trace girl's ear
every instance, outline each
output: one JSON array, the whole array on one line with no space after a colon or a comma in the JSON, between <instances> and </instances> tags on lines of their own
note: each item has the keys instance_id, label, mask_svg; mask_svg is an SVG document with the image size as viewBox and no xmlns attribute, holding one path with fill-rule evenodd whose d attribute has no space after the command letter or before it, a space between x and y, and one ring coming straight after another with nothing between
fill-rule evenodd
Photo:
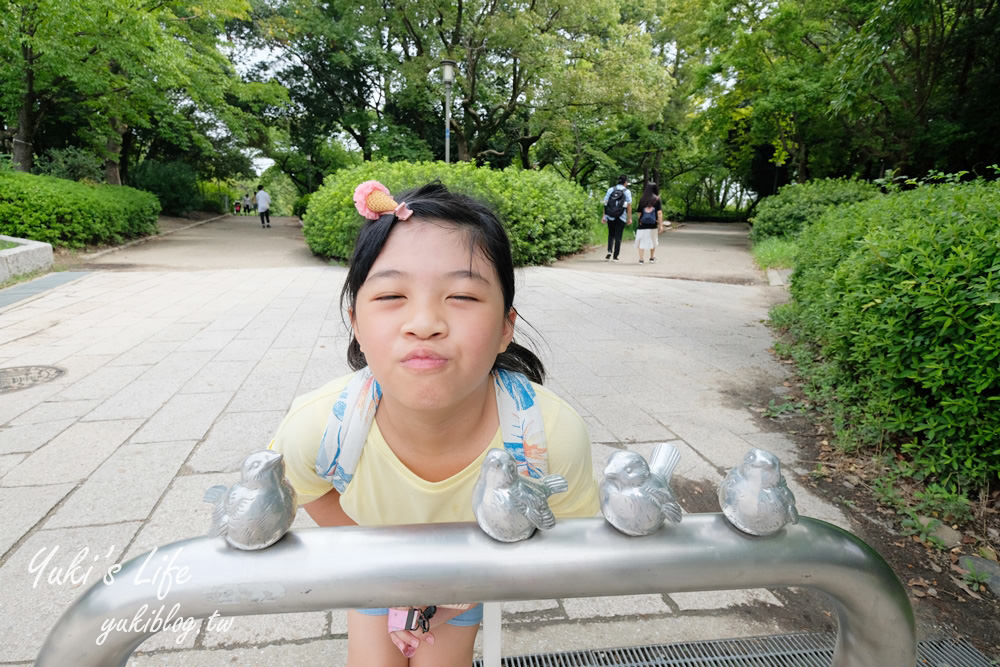
<instances>
[{"instance_id":1,"label":"girl's ear","mask_svg":"<svg viewBox=\"0 0 1000 667\"><path fill-rule=\"evenodd\" d=\"M361 344L358 335L357 325L357 321L355 317L355 312L353 308L348 308L348 315L354 340L358 343L358 346L362 353L365 352L361 348Z\"/></svg>"},{"instance_id":2,"label":"girl's ear","mask_svg":"<svg viewBox=\"0 0 1000 667\"><path fill-rule=\"evenodd\" d=\"M517 314L515 309L511 308L507 315L503 318L503 331L498 354L504 352L512 341L514 335L514 331Z\"/></svg>"}]
</instances>

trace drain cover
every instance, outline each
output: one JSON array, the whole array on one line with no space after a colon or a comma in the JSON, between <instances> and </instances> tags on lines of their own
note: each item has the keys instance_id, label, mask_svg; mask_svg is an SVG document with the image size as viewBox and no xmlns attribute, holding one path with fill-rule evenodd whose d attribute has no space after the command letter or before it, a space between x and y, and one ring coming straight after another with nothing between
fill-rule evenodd
<instances>
[{"instance_id":1,"label":"drain cover","mask_svg":"<svg viewBox=\"0 0 1000 667\"><path fill-rule=\"evenodd\" d=\"M724 665L734 667L830 667L836 638L832 633L808 633L739 639L700 641L612 649L540 654L502 658L501 667L720 667ZM922 640L918 644L917 665L931 667L990 667L997 664L989 659L964 640ZM476 660L473 667L481 667L483 662Z\"/></svg>"},{"instance_id":2,"label":"drain cover","mask_svg":"<svg viewBox=\"0 0 1000 667\"><path fill-rule=\"evenodd\" d=\"M0 393L7 393L29 388L35 385L51 381L62 375L65 371L59 368L50 366L20 366L18 367L0 368Z\"/></svg>"}]
</instances>

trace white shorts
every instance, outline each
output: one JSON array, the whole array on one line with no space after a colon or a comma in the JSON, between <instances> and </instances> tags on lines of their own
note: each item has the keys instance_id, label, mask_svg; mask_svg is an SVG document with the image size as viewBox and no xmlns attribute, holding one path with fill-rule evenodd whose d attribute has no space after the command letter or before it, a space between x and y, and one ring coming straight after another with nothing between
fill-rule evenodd
<instances>
[{"instance_id":1,"label":"white shorts","mask_svg":"<svg viewBox=\"0 0 1000 667\"><path fill-rule=\"evenodd\" d=\"M656 248L658 245L658 228L653 228L651 229L637 229L635 233L635 244L637 248L643 250Z\"/></svg>"}]
</instances>

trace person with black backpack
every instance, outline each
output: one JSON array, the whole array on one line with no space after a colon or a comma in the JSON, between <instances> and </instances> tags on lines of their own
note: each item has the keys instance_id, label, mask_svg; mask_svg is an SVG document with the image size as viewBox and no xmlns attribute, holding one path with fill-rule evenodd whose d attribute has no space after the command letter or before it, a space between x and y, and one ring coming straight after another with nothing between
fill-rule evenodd
<instances>
[{"instance_id":1,"label":"person with black backpack","mask_svg":"<svg viewBox=\"0 0 1000 667\"><path fill-rule=\"evenodd\" d=\"M640 264L644 264L644 252L647 248L650 254L649 263L655 263L655 251L658 244L658 236L663 230L663 223L662 204L660 199L658 186L654 183L647 182L639 201L639 217L635 237L635 244L638 250Z\"/></svg>"},{"instance_id":2,"label":"person with black backpack","mask_svg":"<svg viewBox=\"0 0 1000 667\"><path fill-rule=\"evenodd\" d=\"M627 187L627 179L626 175L620 175L616 186L609 188L603 200L604 210L602 220L608 227L608 245L605 260L619 261L619 254L624 227L632 222L632 196Z\"/></svg>"}]
</instances>

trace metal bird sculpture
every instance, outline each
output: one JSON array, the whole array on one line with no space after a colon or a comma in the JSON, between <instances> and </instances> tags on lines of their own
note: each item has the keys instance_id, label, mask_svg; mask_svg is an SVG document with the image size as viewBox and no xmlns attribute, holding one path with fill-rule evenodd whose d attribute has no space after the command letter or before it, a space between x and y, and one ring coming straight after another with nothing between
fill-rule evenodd
<instances>
[{"instance_id":1,"label":"metal bird sculpture","mask_svg":"<svg viewBox=\"0 0 1000 667\"><path fill-rule=\"evenodd\" d=\"M548 496L568 490L568 484L562 475L551 474L537 480L518 474L514 458L506 450L492 449L487 453L473 493L473 512L481 529L494 539L504 542L513 542L523 540L531 536L536 529L549 529L555 525L555 517L548 505Z\"/></svg>"},{"instance_id":2,"label":"metal bird sculpture","mask_svg":"<svg viewBox=\"0 0 1000 667\"><path fill-rule=\"evenodd\" d=\"M683 511L674 498L670 486L670 477L680 458L679 451L672 445L661 443L655 447L649 464L638 453L627 451L614 452L609 458L600 487L600 502L603 515L608 522L622 533L634 536L648 535L656 532L665 522L680 523Z\"/></svg>"},{"instance_id":3,"label":"metal bird sculpture","mask_svg":"<svg viewBox=\"0 0 1000 667\"><path fill-rule=\"evenodd\" d=\"M256 550L263 549L275 543L286 533L293 522L297 507L294 489L284 477L284 464L282 455L273 451L265 450L252 453L245 458L242 464L241 481L228 488L220 485L209 488L204 495L204 500L213 504L212 523L209 535L222 535L231 546L245 550Z\"/></svg>"},{"instance_id":4,"label":"metal bird sculpture","mask_svg":"<svg viewBox=\"0 0 1000 667\"><path fill-rule=\"evenodd\" d=\"M769 535L781 530L786 524L798 522L795 499L780 471L780 463L777 457L767 451L754 448L748 452L739 466L730 470L719 489L719 502L723 513L730 523L743 532L760 536Z\"/></svg>"}]
</instances>

